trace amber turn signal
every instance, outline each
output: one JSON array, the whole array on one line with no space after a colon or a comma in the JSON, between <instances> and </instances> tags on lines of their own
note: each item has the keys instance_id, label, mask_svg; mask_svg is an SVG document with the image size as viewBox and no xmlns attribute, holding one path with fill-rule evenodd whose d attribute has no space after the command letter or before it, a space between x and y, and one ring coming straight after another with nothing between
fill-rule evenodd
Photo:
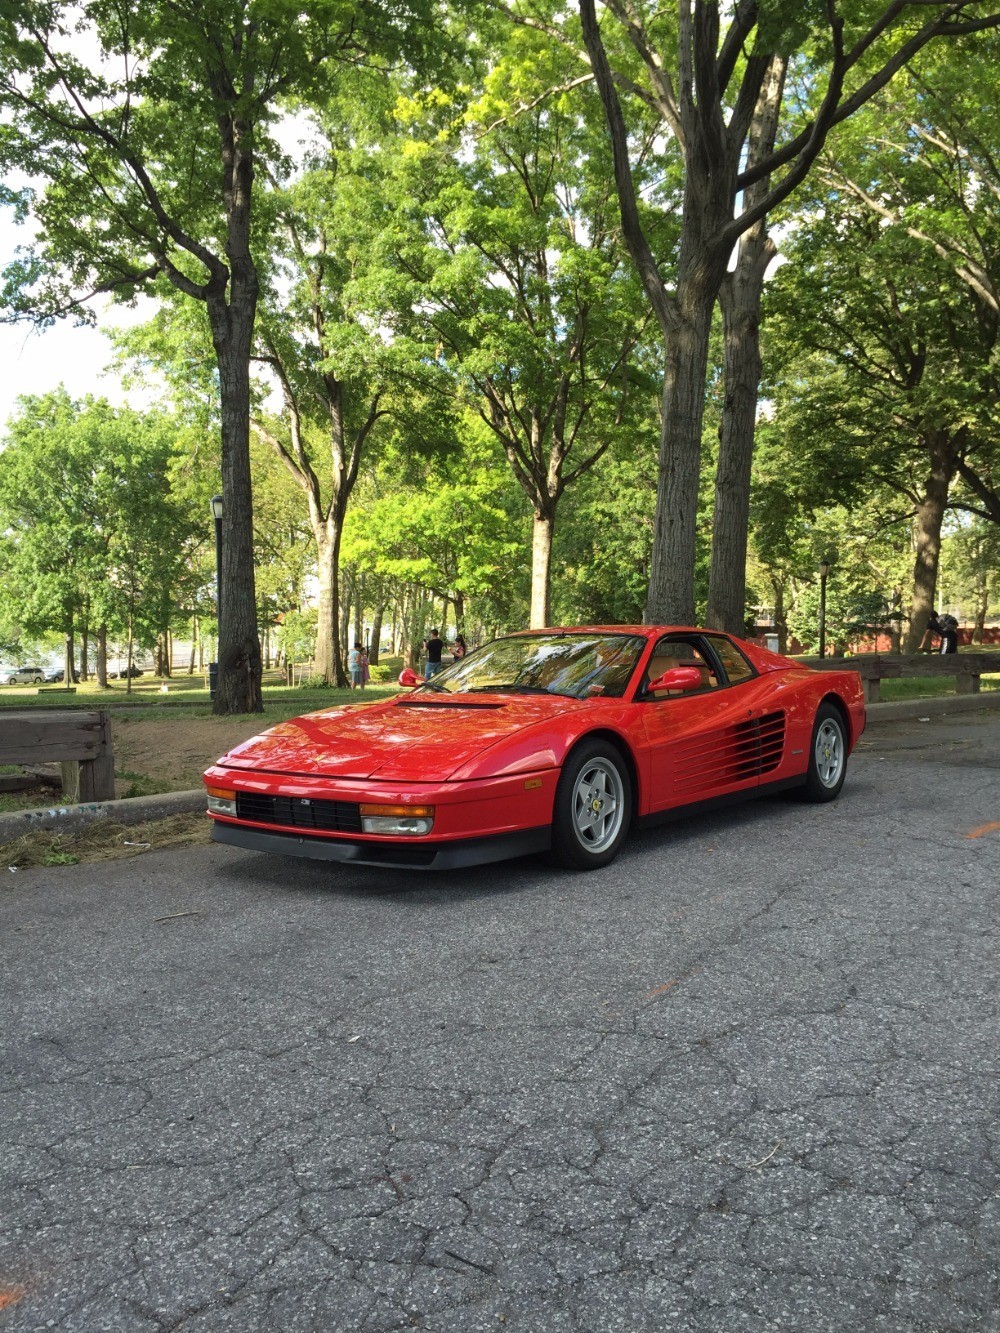
<instances>
[{"instance_id":1,"label":"amber turn signal","mask_svg":"<svg viewBox=\"0 0 1000 1333\"><path fill-rule=\"evenodd\" d=\"M433 817L435 808L431 806L420 806L376 804L360 804L360 816L376 816Z\"/></svg>"}]
</instances>

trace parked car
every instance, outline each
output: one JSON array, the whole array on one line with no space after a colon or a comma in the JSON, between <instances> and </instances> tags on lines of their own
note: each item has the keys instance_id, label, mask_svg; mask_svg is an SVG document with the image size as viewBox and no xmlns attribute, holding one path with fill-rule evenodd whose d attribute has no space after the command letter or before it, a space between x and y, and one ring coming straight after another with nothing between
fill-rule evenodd
<instances>
[{"instance_id":1,"label":"parked car","mask_svg":"<svg viewBox=\"0 0 1000 1333\"><path fill-rule=\"evenodd\" d=\"M279 724L234 748L204 774L214 840L265 852L386 867L442 870L542 851L565 868L588 869L605 865L617 854L631 826L649 824L781 789L798 788L807 800L827 803L840 794L849 755L866 725L861 678L853 671L817 671L722 632L666 626L613 626L528 631L485 644L409 692L370 705L337 707Z\"/></svg>"},{"instance_id":2,"label":"parked car","mask_svg":"<svg viewBox=\"0 0 1000 1333\"><path fill-rule=\"evenodd\" d=\"M43 684L45 677L44 669L38 666L0 667L0 678L10 685L25 684Z\"/></svg>"},{"instance_id":3,"label":"parked car","mask_svg":"<svg viewBox=\"0 0 1000 1333\"><path fill-rule=\"evenodd\" d=\"M64 681L65 675L64 669L59 669L48 673L45 678L46 683L60 683Z\"/></svg>"},{"instance_id":4,"label":"parked car","mask_svg":"<svg viewBox=\"0 0 1000 1333\"><path fill-rule=\"evenodd\" d=\"M127 679L130 677L134 678L141 677L144 673L140 668L133 664L130 668L126 667L116 672L108 672L108 679Z\"/></svg>"}]
</instances>

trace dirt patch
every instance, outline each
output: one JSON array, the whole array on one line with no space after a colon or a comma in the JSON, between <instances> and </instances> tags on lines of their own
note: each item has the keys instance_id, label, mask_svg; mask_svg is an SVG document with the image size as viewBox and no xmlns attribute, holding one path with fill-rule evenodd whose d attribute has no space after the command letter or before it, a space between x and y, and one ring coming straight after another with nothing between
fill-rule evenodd
<instances>
[{"instance_id":1,"label":"dirt patch","mask_svg":"<svg viewBox=\"0 0 1000 1333\"><path fill-rule=\"evenodd\" d=\"M111 717L116 776L116 797L141 795L178 790L190 790L200 787L204 770L223 753L275 723L276 717L217 717L145 719L140 715L115 714Z\"/></svg>"},{"instance_id":2,"label":"dirt patch","mask_svg":"<svg viewBox=\"0 0 1000 1333\"><path fill-rule=\"evenodd\" d=\"M128 825L109 820L98 820L79 829L58 831L54 828L35 831L3 846L3 874L10 880L9 870L43 866L47 867L141 856L153 850L210 841L210 823L205 814L199 811Z\"/></svg>"}]
</instances>

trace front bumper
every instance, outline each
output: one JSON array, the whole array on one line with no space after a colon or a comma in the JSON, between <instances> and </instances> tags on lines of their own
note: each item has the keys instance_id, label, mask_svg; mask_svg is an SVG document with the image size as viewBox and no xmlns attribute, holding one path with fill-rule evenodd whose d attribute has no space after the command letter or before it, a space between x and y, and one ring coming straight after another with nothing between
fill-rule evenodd
<instances>
[{"instance_id":1,"label":"front bumper","mask_svg":"<svg viewBox=\"0 0 1000 1333\"><path fill-rule=\"evenodd\" d=\"M483 837L434 842L425 839L400 842L322 837L291 832L281 833L252 828L215 817L212 822L212 837L214 841L255 851L327 861L413 870L448 870L499 861L550 850L552 830L547 826Z\"/></svg>"}]
</instances>

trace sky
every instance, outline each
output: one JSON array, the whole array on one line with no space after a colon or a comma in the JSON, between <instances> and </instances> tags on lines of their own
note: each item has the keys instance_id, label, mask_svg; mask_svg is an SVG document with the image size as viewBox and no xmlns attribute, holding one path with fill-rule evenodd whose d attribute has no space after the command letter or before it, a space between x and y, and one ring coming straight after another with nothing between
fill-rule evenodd
<instances>
[{"instance_id":1,"label":"sky","mask_svg":"<svg viewBox=\"0 0 1000 1333\"><path fill-rule=\"evenodd\" d=\"M115 405L130 404L141 407L149 397L136 389L126 393L118 375L105 369L113 356L112 344L99 328L76 326L71 319L63 319L50 328L38 331L29 324L0 324L0 448L6 423L16 410L16 399L23 394L43 394L64 384L71 396L77 398L89 394L105 397ZM30 242L32 234L31 224L16 226L11 209L0 207L0 270L15 258L15 249ZM105 306L98 318L106 328L131 324L150 317L153 308L150 302L145 310Z\"/></svg>"}]
</instances>

